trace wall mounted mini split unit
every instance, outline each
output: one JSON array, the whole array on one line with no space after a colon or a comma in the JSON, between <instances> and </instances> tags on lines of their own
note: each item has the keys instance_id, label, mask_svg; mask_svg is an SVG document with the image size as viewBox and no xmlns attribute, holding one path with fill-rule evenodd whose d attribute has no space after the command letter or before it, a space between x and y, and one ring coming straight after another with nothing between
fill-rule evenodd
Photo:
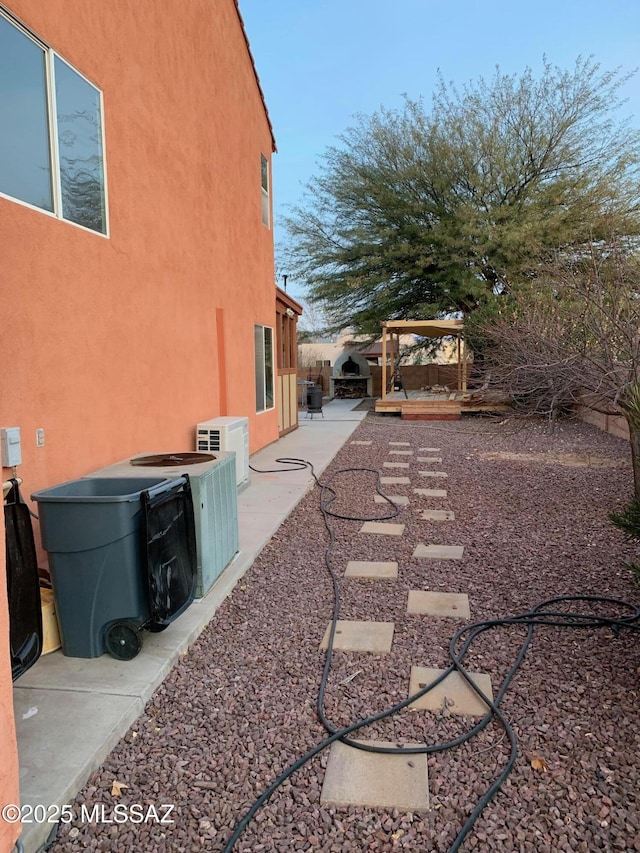
<instances>
[{"instance_id":1,"label":"wall mounted mini split unit","mask_svg":"<svg viewBox=\"0 0 640 853\"><path fill-rule=\"evenodd\" d=\"M170 454L138 455L86 475L92 477L123 477L160 476L164 478L175 479L186 473L189 475L194 508L194 516L196 532L197 574L196 598L203 597L235 555L239 548L239 540L235 462L235 454L228 452L217 452L213 454L177 453Z\"/></svg>"},{"instance_id":2,"label":"wall mounted mini split unit","mask_svg":"<svg viewBox=\"0 0 640 853\"><path fill-rule=\"evenodd\" d=\"M236 456L236 475L238 488L243 489L249 482L249 451L248 418L244 417L219 417L199 423L196 429L196 450L200 452L207 452L216 453L220 451L234 452Z\"/></svg>"}]
</instances>

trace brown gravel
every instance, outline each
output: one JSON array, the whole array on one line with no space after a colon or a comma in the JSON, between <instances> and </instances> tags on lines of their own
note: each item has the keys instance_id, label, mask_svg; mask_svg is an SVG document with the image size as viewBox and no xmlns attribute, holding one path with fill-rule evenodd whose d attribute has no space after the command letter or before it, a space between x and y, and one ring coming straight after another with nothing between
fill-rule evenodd
<instances>
[{"instance_id":1,"label":"brown gravel","mask_svg":"<svg viewBox=\"0 0 640 853\"><path fill-rule=\"evenodd\" d=\"M370 414L351 439L374 441L371 446L346 444L323 477L351 465L381 468L391 441L409 441L414 454L409 473L412 485L387 487L390 493L411 495L398 520L407 525L403 538L358 535L359 523L335 521L336 539L333 562L341 576L347 560L399 560L399 580L374 582L341 578L342 618L395 620L392 654L382 656L336 652L326 699L328 717L341 726L406 698L411 665L446 666L448 641L456 626L449 620L405 615L409 588L469 593L473 621L518 613L553 595L582 594L618 597L640 604L640 595L623 564L635 550L607 520L607 512L621 508L632 495L628 443L573 421L554 427L480 418L454 423L412 422ZM303 499L185 657L176 666L137 721L78 796L75 804L175 803L174 824L73 824L62 827L53 851L219 851L250 804L282 769L324 737L314 709L324 656L317 649L332 610L331 586L324 565L326 536L315 489ZM518 735L520 755L512 775L478 820L463 851L572 851L640 851L640 738L638 694L640 634L541 627L501 706ZM323 807L319 803L327 752L319 755L283 785L248 828L235 848L239 851L447 851L476 802L507 761L508 745L499 723L492 723L478 738L456 750L429 757L431 811L422 813ZM367 739L434 743L464 731L472 720L443 714L405 711L362 732ZM510 628L484 634L468 658L468 668L490 673L495 687L509 668L524 630ZM347 473L336 479L341 491L333 509L356 514L384 515L386 506L373 503L374 475ZM439 446L448 481L431 484L419 477L418 448ZM422 541L465 546L461 562L413 560L413 549ZM421 520L421 507L454 509L456 521L440 523ZM413 487L446 487L446 500L414 496ZM114 778L129 785L118 798L110 795ZM531 766L535 758L545 760L546 772Z\"/></svg>"}]
</instances>

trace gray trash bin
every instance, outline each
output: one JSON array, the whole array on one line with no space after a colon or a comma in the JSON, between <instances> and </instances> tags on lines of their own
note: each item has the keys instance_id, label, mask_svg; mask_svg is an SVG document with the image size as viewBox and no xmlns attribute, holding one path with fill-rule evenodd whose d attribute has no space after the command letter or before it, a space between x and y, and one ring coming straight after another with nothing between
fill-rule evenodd
<instances>
[{"instance_id":1,"label":"gray trash bin","mask_svg":"<svg viewBox=\"0 0 640 853\"><path fill-rule=\"evenodd\" d=\"M87 658L101 656L105 651L105 632L111 622L126 620L141 625L150 618L141 529L143 521L141 491L150 490L156 493L172 487L173 482L159 477L142 477L136 478L87 478L71 481L34 493L31 498L38 503L42 544L48 554L62 644L63 653L69 656Z\"/></svg>"}]
</instances>

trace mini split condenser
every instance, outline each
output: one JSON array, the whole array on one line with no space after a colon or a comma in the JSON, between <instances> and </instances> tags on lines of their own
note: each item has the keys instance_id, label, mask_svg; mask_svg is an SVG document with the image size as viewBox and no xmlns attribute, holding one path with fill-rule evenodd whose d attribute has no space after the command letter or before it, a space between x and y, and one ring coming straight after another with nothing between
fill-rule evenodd
<instances>
[{"instance_id":1,"label":"mini split condenser","mask_svg":"<svg viewBox=\"0 0 640 853\"><path fill-rule=\"evenodd\" d=\"M249 483L249 451L248 418L244 417L218 417L198 424L196 428L196 451L215 453L221 451L234 452L236 456L236 475L238 488L241 489Z\"/></svg>"}]
</instances>

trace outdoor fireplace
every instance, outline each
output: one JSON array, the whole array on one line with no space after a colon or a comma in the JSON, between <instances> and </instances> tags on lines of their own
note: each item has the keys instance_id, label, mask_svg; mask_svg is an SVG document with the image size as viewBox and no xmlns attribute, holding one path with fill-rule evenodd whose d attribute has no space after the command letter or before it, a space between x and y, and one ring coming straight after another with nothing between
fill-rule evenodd
<instances>
[{"instance_id":1,"label":"outdoor fireplace","mask_svg":"<svg viewBox=\"0 0 640 853\"><path fill-rule=\"evenodd\" d=\"M330 396L336 398L358 399L372 396L373 382L369 364L363 356L356 351L349 351L342 354L335 362L330 380Z\"/></svg>"}]
</instances>

